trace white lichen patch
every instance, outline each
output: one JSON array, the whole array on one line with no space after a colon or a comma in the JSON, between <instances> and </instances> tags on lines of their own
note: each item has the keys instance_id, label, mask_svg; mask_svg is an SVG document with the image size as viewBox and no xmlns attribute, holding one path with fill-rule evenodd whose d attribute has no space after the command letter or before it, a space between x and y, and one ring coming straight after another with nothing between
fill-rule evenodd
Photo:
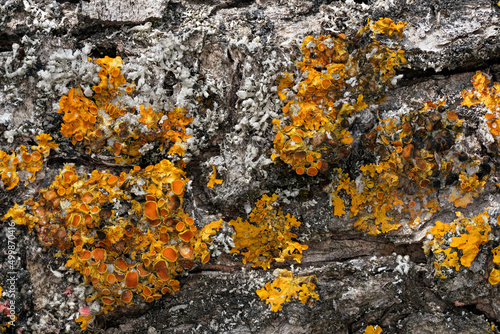
<instances>
[{"instance_id":1,"label":"white lichen patch","mask_svg":"<svg viewBox=\"0 0 500 334\"><path fill-rule=\"evenodd\" d=\"M123 66L125 78L136 83L136 93L133 98L128 104L151 106L156 110L169 111L176 107L182 107L192 111L196 106L193 87L197 80L198 65L194 59L188 57L188 53L192 52L185 45L189 39L189 35L183 35L179 36L153 29L148 35L149 46L142 48L136 49L132 55L125 61ZM169 85L174 85L170 89Z\"/></svg>"},{"instance_id":2,"label":"white lichen patch","mask_svg":"<svg viewBox=\"0 0 500 334\"><path fill-rule=\"evenodd\" d=\"M39 79L37 86L48 95L54 96L56 98L68 93L69 89L76 86L81 85L85 87L90 87L99 82L99 78L97 74L99 70L99 66L88 60L92 48L90 44L86 44L82 49L73 50L65 49L57 49L50 55L49 60L43 69L37 72ZM55 111L59 108L56 104Z\"/></svg>"},{"instance_id":3,"label":"white lichen patch","mask_svg":"<svg viewBox=\"0 0 500 334\"><path fill-rule=\"evenodd\" d=\"M397 265L394 269L394 271L396 271L400 273L402 275L407 275L411 265L410 259L408 255L405 255L404 257L400 255L397 255L396 258Z\"/></svg>"}]
</instances>

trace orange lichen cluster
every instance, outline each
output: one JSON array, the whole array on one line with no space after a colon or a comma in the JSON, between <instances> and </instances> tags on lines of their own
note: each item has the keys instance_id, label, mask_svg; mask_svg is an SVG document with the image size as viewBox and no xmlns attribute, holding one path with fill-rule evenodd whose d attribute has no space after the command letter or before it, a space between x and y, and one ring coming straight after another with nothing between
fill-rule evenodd
<instances>
[{"instance_id":1,"label":"orange lichen cluster","mask_svg":"<svg viewBox=\"0 0 500 334\"><path fill-rule=\"evenodd\" d=\"M396 206L402 206L403 203L399 197L392 197L396 191L399 184L399 179L389 165L390 164L382 163L378 165L367 165L360 168L366 178L363 181L362 187L359 192L354 181L350 179L348 174L344 174L339 171L339 177L335 184L335 188L331 192L332 204L334 207L334 215L341 216L345 214L345 201L342 197L342 192L351 198L350 205L351 217L360 216L353 225L359 229L372 235L376 235L380 233L385 233L399 228L401 223L392 223L393 218L386 215ZM332 190L332 187L328 187L327 190Z\"/></svg>"},{"instance_id":2,"label":"orange lichen cluster","mask_svg":"<svg viewBox=\"0 0 500 334\"><path fill-rule=\"evenodd\" d=\"M452 172L465 174L465 164L458 161L458 157L450 157L448 152L460 135L462 122L454 111L446 109L442 100L438 103L427 102L422 110L410 112L400 117L381 120L379 126L365 134L361 139L363 146L377 157L378 162L364 165L359 168L359 173L355 173L353 178L338 168L336 179L325 189L330 192L335 215L344 216L346 207L345 200L350 197L350 217L358 217L354 227L373 235L394 230L400 227L400 221L406 218L410 226L419 221L420 217L436 212L439 208L436 190L446 183L447 177ZM475 194L475 185L460 187L458 193L467 192L467 196ZM476 174L463 181L477 179ZM463 199L456 199L460 205Z\"/></svg>"},{"instance_id":3,"label":"orange lichen cluster","mask_svg":"<svg viewBox=\"0 0 500 334\"><path fill-rule=\"evenodd\" d=\"M162 151L165 145L170 146L167 154L171 155L175 154L184 155L182 144L189 137L186 133L186 127L193 119L186 116L184 108L175 108L172 112L153 111L153 108L144 106L128 108L124 107L120 101L124 94L132 95L135 85L127 83L121 71L122 61L121 57L111 58L107 56L94 61L102 67L99 73L100 83L92 88L95 94L92 98L87 98L79 88L71 88L69 93L60 99L58 113L64 113L61 133L65 136L72 139L73 144L85 148L87 153L100 151L104 148L116 157L117 162L132 162L136 160L142 155L141 149L145 144L153 145Z\"/></svg>"},{"instance_id":4,"label":"orange lichen cluster","mask_svg":"<svg viewBox=\"0 0 500 334\"><path fill-rule=\"evenodd\" d=\"M30 153L25 145L21 145L11 152L13 153L10 155L5 152L0 150L0 174L2 182L6 185L6 189L10 190L17 186L20 180L25 181L25 184L35 181L37 172L42 168L44 158L48 157L50 150L58 147L59 145L52 142L52 138L49 134L41 134L36 137L39 145L31 147L31 151Z\"/></svg>"},{"instance_id":5,"label":"orange lichen cluster","mask_svg":"<svg viewBox=\"0 0 500 334\"><path fill-rule=\"evenodd\" d=\"M472 85L473 83L473 90L469 91L465 90L461 93L464 100L461 104L470 107L482 103L490 110L483 115L486 120L490 132L496 141L497 147L500 142L500 83L494 83L492 88L487 86L490 82L482 72L477 71L473 78Z\"/></svg>"},{"instance_id":6,"label":"orange lichen cluster","mask_svg":"<svg viewBox=\"0 0 500 334\"><path fill-rule=\"evenodd\" d=\"M367 30L391 36L396 30L400 36L403 25L397 24L395 30L389 27L392 20L385 18L362 28L352 40L348 40L345 34L340 34L335 37L322 35L317 38L308 35L302 45L303 60L295 64L300 71L299 79L294 79L293 74L285 73L278 86L278 94L281 100L287 100L287 104L283 107L283 112L289 121L288 125L284 120L276 119L273 122L277 131L274 141L274 152L271 157L274 161L278 157L293 168L299 175L306 174L313 176L328 169L328 165L337 163L349 155L350 147L354 140L349 130L354 113L367 107L365 100L374 101L380 98L384 87L391 84L390 80L395 74L395 68L406 61L403 55L404 51L392 49L376 40L361 48L358 43Z\"/></svg>"},{"instance_id":7,"label":"orange lichen cluster","mask_svg":"<svg viewBox=\"0 0 500 334\"><path fill-rule=\"evenodd\" d=\"M375 32L380 34L384 34L388 36L392 36L393 34L397 34L401 39L402 37L403 28L408 24L406 22L404 23L400 21L396 24L391 19L387 18L380 18L379 20L373 23L371 29Z\"/></svg>"},{"instance_id":8,"label":"orange lichen cluster","mask_svg":"<svg viewBox=\"0 0 500 334\"><path fill-rule=\"evenodd\" d=\"M198 231L192 218L182 209L184 191L188 180L184 177L185 172L164 159L160 163L143 168L136 166L129 173L123 172L118 175L112 173L95 170L89 175L83 172L79 173L73 165L66 165L49 187L40 191L38 200L29 199L22 205L14 205L3 219L12 218L16 224L28 226L30 230L35 229L42 244L58 248L63 253L71 253L66 265L80 272L88 283L93 285L95 292L87 301L99 300L102 306L101 312L106 312L118 305L128 305L139 299L149 302L160 298L163 294L177 292L180 283L174 278L186 269L192 268L196 260L206 263L210 257L207 247L212 235L221 227L221 221L210 224ZM78 317L84 328L93 315Z\"/></svg>"},{"instance_id":9,"label":"orange lichen cluster","mask_svg":"<svg viewBox=\"0 0 500 334\"><path fill-rule=\"evenodd\" d=\"M274 261L279 262L283 262L288 259L293 259L299 263L302 257L302 251L308 249L308 245L303 245L291 239L298 236L289 230L293 227L298 227L302 224L295 217L289 214L285 216L280 208L275 207L278 195L274 194L270 197L264 194L256 203L256 205L249 216L249 221L243 221L239 216L236 220L232 220L228 223L235 229L235 234L233 234L234 246L230 253L240 253L244 256L243 263L254 262L253 267L261 266L265 270L270 268L270 264Z\"/></svg>"},{"instance_id":10,"label":"orange lichen cluster","mask_svg":"<svg viewBox=\"0 0 500 334\"><path fill-rule=\"evenodd\" d=\"M485 180L480 181L477 175L474 174L469 176L464 170L459 176L459 182L458 186L453 188L452 192L449 196L448 201L453 202L456 207L461 207L466 208L467 205L472 202L473 198L477 197L481 193L486 182Z\"/></svg>"},{"instance_id":11,"label":"orange lichen cluster","mask_svg":"<svg viewBox=\"0 0 500 334\"><path fill-rule=\"evenodd\" d=\"M319 299L319 295L314 291L316 287L312 280L317 280L316 275L306 276L294 276L292 272L285 269L279 270L277 269L274 274L277 278L271 283L266 283L264 287L256 291L261 300L266 300L266 304L270 304L272 312L277 312L282 310L282 304L285 302L290 302L292 298L298 299L301 303L305 304L310 299Z\"/></svg>"},{"instance_id":12,"label":"orange lichen cluster","mask_svg":"<svg viewBox=\"0 0 500 334\"><path fill-rule=\"evenodd\" d=\"M446 278L443 272L443 268L454 268L457 272L461 266L469 267L479 252L481 246L485 244L489 241L491 228L488 222L489 216L486 211L469 219L457 212L457 219L450 223L443 223L437 220L435 225L427 234L427 239L424 243L423 249L428 256L432 250L434 258L435 275L441 278Z\"/></svg>"}]
</instances>

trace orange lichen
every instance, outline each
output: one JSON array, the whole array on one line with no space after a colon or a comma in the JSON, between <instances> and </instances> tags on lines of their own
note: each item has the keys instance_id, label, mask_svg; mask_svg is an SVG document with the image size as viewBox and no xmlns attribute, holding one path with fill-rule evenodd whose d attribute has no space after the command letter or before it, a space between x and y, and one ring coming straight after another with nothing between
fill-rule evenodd
<instances>
[{"instance_id":1,"label":"orange lichen","mask_svg":"<svg viewBox=\"0 0 500 334\"><path fill-rule=\"evenodd\" d=\"M207 246L221 223L214 222L199 230L195 228L193 219L186 214L182 208L184 183L188 182L183 171L167 160L163 160L159 163L142 169L136 168L118 175L95 170L88 175L80 173L71 165L66 165L49 187L40 191L38 200L30 199L22 205L16 205L10 209L3 219L11 218L16 224L25 225L31 230L35 229L42 244L58 248L61 254L70 253L70 258L65 265L82 273L86 282L92 284L95 292L87 301L99 300L103 306L100 311L106 312L119 305L131 304L139 297L148 302L160 298L164 293L177 291L180 285L174 278L197 261L205 263L211 258ZM83 329L93 317L80 316L78 320ZM177 204L167 209L167 202L164 198L176 198ZM123 206L128 209L120 212L117 208Z\"/></svg>"},{"instance_id":2,"label":"orange lichen","mask_svg":"<svg viewBox=\"0 0 500 334\"><path fill-rule=\"evenodd\" d=\"M72 138L72 144L85 148L86 152L98 152L104 148L114 155L116 161L121 163L136 161L141 155L141 149L145 144L152 145L162 151L167 144L170 148L166 153L170 155L184 155L184 149L182 144L189 137L186 133L186 127L193 119L186 116L184 108L175 108L172 112L155 111L150 107L143 106L126 108L122 105L122 95L132 93L134 84L128 86L121 71L122 61L121 57L111 58L107 56L94 61L102 67L99 73L100 83L93 87L94 96L90 98L86 97L79 88L73 88L60 99L58 113L64 113L61 132L65 137ZM131 115L136 116L141 115L135 124L131 123Z\"/></svg>"},{"instance_id":3,"label":"orange lichen","mask_svg":"<svg viewBox=\"0 0 500 334\"><path fill-rule=\"evenodd\" d=\"M443 223L437 220L435 225L427 234L428 237L423 246L424 250L427 255L432 251L435 259L434 266L436 271L436 275L442 278L446 278L443 272L443 268L454 268L457 272L461 266L469 267L476 256L480 252L480 247L488 242L490 238L489 234L491 230L488 222L489 216L486 211L469 219L463 216L458 211L456 219L450 223Z\"/></svg>"},{"instance_id":4,"label":"orange lichen","mask_svg":"<svg viewBox=\"0 0 500 334\"><path fill-rule=\"evenodd\" d=\"M25 181L25 185L36 180L36 174L42 167L44 158L48 157L50 150L58 147L59 145L52 142L52 137L47 134L41 134L36 137L39 145L31 147L31 153L29 153L27 148L25 145L21 145L11 152L13 153L10 155L5 152L0 150L0 177L7 190L11 190L18 185L19 181Z\"/></svg>"},{"instance_id":5,"label":"orange lichen","mask_svg":"<svg viewBox=\"0 0 500 334\"><path fill-rule=\"evenodd\" d=\"M488 173L475 173L479 160L475 157L453 156L449 149L461 138L463 120L459 119L455 111L446 109L444 100L437 103L428 101L421 110L406 113L400 117L381 119L379 125L365 133L360 139L362 145L374 158L374 163L368 163L346 174L339 168L334 170L335 179L327 189L331 193L335 216L343 216L346 212L345 198L350 196L349 207L351 217L358 217L354 226L370 234L385 233L398 228L404 220L412 228L423 218L428 217L440 208L436 190L449 183L453 184L455 176L460 179L460 185L451 189L450 200L457 206L465 207L482 189ZM354 39L358 41L369 30L373 31L372 41L355 51L345 35L332 36L306 37L301 47L303 59L295 64L302 74L295 77L287 72L278 84L278 96L287 103L283 108L285 120L273 119L277 133L274 139L274 153L270 156L275 163L278 157L293 168L298 175L314 176L327 171L332 166L342 166L351 153L351 146L355 139L349 130L355 113L365 108L367 104L379 101L383 96L384 87L391 85L396 68L405 61L402 50L395 50L393 42L391 48L374 39L379 34L401 39L405 23L395 23L390 19L382 18L374 23L369 23L358 32Z\"/></svg>"},{"instance_id":6,"label":"orange lichen","mask_svg":"<svg viewBox=\"0 0 500 334\"><path fill-rule=\"evenodd\" d=\"M139 283L139 276L136 272L130 271L125 275L125 287L130 288L136 288Z\"/></svg>"},{"instance_id":7,"label":"orange lichen","mask_svg":"<svg viewBox=\"0 0 500 334\"><path fill-rule=\"evenodd\" d=\"M145 204L144 209L144 213L148 219L149 218L150 220L154 220L158 219L159 216L157 208L157 203L152 201L147 201Z\"/></svg>"},{"instance_id":8,"label":"orange lichen","mask_svg":"<svg viewBox=\"0 0 500 334\"><path fill-rule=\"evenodd\" d=\"M364 333L362 334L379 334L383 331L381 327L377 325L374 326L372 325L368 326L367 326Z\"/></svg>"},{"instance_id":9,"label":"orange lichen","mask_svg":"<svg viewBox=\"0 0 500 334\"><path fill-rule=\"evenodd\" d=\"M179 234L179 238L186 242L189 242L192 238L194 235L192 231L190 230L188 230L184 232Z\"/></svg>"},{"instance_id":10,"label":"orange lichen","mask_svg":"<svg viewBox=\"0 0 500 334\"><path fill-rule=\"evenodd\" d=\"M497 268L493 268L490 273L489 276L488 280L491 285L495 285L499 283L500 283L500 272ZM498 246L492 250L493 256L493 262L496 266L500 265L500 246Z\"/></svg>"},{"instance_id":11,"label":"orange lichen","mask_svg":"<svg viewBox=\"0 0 500 334\"><path fill-rule=\"evenodd\" d=\"M164 249L163 249L161 254L163 258L171 262L175 262L177 259L177 253L174 248L168 247Z\"/></svg>"},{"instance_id":12,"label":"orange lichen","mask_svg":"<svg viewBox=\"0 0 500 334\"><path fill-rule=\"evenodd\" d=\"M473 174L474 175L469 176L463 171L459 176L459 185L454 188L447 201L454 203L455 207L461 207L466 208L467 205L472 202L473 198L478 196L482 191L483 187L486 182L485 180L480 181L477 175Z\"/></svg>"},{"instance_id":13,"label":"orange lichen","mask_svg":"<svg viewBox=\"0 0 500 334\"><path fill-rule=\"evenodd\" d=\"M309 249L307 245L303 245L295 241L291 241L298 236L290 231L291 227L298 227L302 224L295 217L289 214L285 216L280 208L275 208L274 203L278 200L278 195L274 194L270 197L264 194L256 203L255 207L249 215L249 221L244 221L239 217L235 220L230 220L229 225L233 226L235 233L233 237L235 245L230 253L240 253L244 256L243 263L254 262L253 267L261 266L264 269L269 269L272 261L283 262L288 259L293 259L300 263L303 250ZM246 249L246 251L241 251L241 249Z\"/></svg>"},{"instance_id":14,"label":"orange lichen","mask_svg":"<svg viewBox=\"0 0 500 334\"><path fill-rule=\"evenodd\" d=\"M460 136L463 121L454 117L446 118L452 112L445 108L445 102L441 101L437 103L427 102L421 110L406 113L399 118L390 118L381 120L378 126L364 135L361 140L366 150L371 151L377 158L378 162L362 165L359 170L343 173L342 169L337 169L335 179L326 189L331 195L335 215L341 216L346 213L345 199L350 196L350 217L358 217L354 225L361 230L373 235L398 229L403 219L412 227L422 218L439 210L437 191L447 181L447 177L455 172L465 174L477 164L472 158L462 164L459 157L450 158L450 150ZM485 181L471 182L479 179L476 174L467 179L462 176L464 186L462 192L453 188L460 196L467 190L470 197L477 192ZM457 199L453 193L449 196L462 205L463 199Z\"/></svg>"},{"instance_id":15,"label":"orange lichen","mask_svg":"<svg viewBox=\"0 0 500 334\"><path fill-rule=\"evenodd\" d=\"M395 68L406 61L401 50L394 50L374 39L363 48L355 49L345 35L341 34L336 37L322 35L317 38L307 35L301 47L303 59L295 64L302 74L295 79L291 73L285 73L278 85L278 96L283 101L289 100L283 108L284 115L290 119L290 123L284 124L279 118L273 121L277 133L274 140L274 152L271 157L274 162L278 157L293 168L300 175L306 174L312 176L326 172L329 164L336 164L347 156L354 139L349 129L352 116L357 112L367 107L367 101L372 102L379 99L385 86L391 85L390 79L395 75ZM391 36L395 33L400 36L405 23L396 24L390 19L382 19L373 24L368 23L353 39L360 39L366 30L370 30Z\"/></svg>"},{"instance_id":16,"label":"orange lichen","mask_svg":"<svg viewBox=\"0 0 500 334\"><path fill-rule=\"evenodd\" d=\"M492 88L488 86L490 82L482 72L477 71L473 78L472 84L474 89L470 91L464 90L462 93L463 100L462 105L469 107L482 103L485 105L488 110L483 116L485 119L491 134L496 141L496 148L500 142L500 83L494 83Z\"/></svg>"},{"instance_id":17,"label":"orange lichen","mask_svg":"<svg viewBox=\"0 0 500 334\"><path fill-rule=\"evenodd\" d=\"M266 283L264 287L256 291L261 300L266 300L266 304L270 304L272 312L277 312L282 310L282 304L285 302L290 302L292 298L298 299L301 303L305 304L310 299L319 299L319 295L314 291L316 286L312 281L317 279L315 275L309 276L294 276L292 272L285 269L277 270L273 273L277 278L271 283Z\"/></svg>"},{"instance_id":18,"label":"orange lichen","mask_svg":"<svg viewBox=\"0 0 500 334\"><path fill-rule=\"evenodd\" d=\"M133 296L133 293L129 290L124 290L121 295L120 297L121 301L125 303L125 304L129 304L132 300Z\"/></svg>"},{"instance_id":19,"label":"orange lichen","mask_svg":"<svg viewBox=\"0 0 500 334\"><path fill-rule=\"evenodd\" d=\"M172 191L177 195L182 195L184 187L184 182L180 180L174 180L171 184Z\"/></svg>"},{"instance_id":20,"label":"orange lichen","mask_svg":"<svg viewBox=\"0 0 500 334\"><path fill-rule=\"evenodd\" d=\"M371 29L375 32L380 34L384 34L388 36L392 36L395 32L400 38L402 38L402 33L403 29L407 24L406 22L404 23L400 21L396 24L394 23L392 19L388 18L381 18L377 21L376 21L370 25Z\"/></svg>"},{"instance_id":21,"label":"orange lichen","mask_svg":"<svg viewBox=\"0 0 500 334\"><path fill-rule=\"evenodd\" d=\"M209 177L209 181L207 185L207 187L209 187L213 188L215 184L222 184L223 180L221 179L217 179L217 174L216 167L212 165L213 171L210 175Z\"/></svg>"}]
</instances>

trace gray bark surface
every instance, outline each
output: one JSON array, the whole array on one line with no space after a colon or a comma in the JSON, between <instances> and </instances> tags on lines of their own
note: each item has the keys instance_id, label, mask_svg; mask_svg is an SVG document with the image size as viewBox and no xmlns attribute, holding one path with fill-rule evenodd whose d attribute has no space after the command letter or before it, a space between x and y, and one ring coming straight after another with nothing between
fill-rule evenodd
<instances>
[{"instance_id":1,"label":"gray bark surface","mask_svg":"<svg viewBox=\"0 0 500 334\"><path fill-rule=\"evenodd\" d=\"M227 223L214 245L211 261L180 277L181 291L150 303L138 303L98 316L86 331L93 333L363 333L367 325L380 325L385 333L493 333L492 325L500 324L500 299L498 287L488 284L488 276L493 266L491 250L499 243L500 229L492 224L491 240L480 251L471 267L451 272L445 280L434 276L433 257L425 255L422 246L426 234L436 221L451 222L457 209L444 199L442 209L413 229L406 226L387 234L369 236L353 227L354 218L334 216L328 194L321 190L328 177L301 178L284 164L272 164L270 157L275 133L271 121L282 116L282 104L276 93L277 80L283 71L294 71L294 61L301 58L300 46L307 35L343 33L350 37L369 20L387 17L407 23L401 43L408 61L398 72L404 77L386 92L386 100L370 109L371 113L421 109L424 102L444 100L463 120L467 141L454 149L489 157L492 169L483 192L462 211L467 218L491 207L497 216L500 200L498 189L498 153L491 153L480 131L482 110L461 106L461 90L471 89L472 76L479 70L500 82L500 37L499 30L500 8L495 1L362 0L358 1L286 0L235 0L213 1L189 0L96 0L70 1L0 0L0 149L7 153L20 144L32 146L38 133L50 133L61 146L52 152L35 182L26 186L21 182L13 191L0 186L0 216L16 203L21 203L49 185L66 162L88 169L129 170L115 164L111 156L86 155L59 133L62 116L56 113L60 97L73 87L91 87L96 77L96 67L87 61L87 57L122 56L125 76L138 83L136 101L165 111L181 105L196 119L190 127L193 138L187 145L187 177L193 181L184 198L184 207L200 227L221 218ZM74 333L80 330L74 319L91 290L79 273L64 267L67 258L54 256L56 250L43 248L35 236L22 227L17 227L16 303L18 322L6 332L27 333ZM277 192L287 201L282 211L295 215L303 224L295 231L300 242L309 245L300 264L289 261L275 265L268 271L242 264L241 255L229 254L232 230L227 221L246 216L262 194ZM274 313L254 292L273 280L273 269L292 267L301 275L316 275L320 299L311 304L285 303L281 312ZM213 163L224 183L211 189L206 187ZM5 288L8 275L6 255L0 252L0 285ZM0 245L7 239L4 220L0 233ZM151 152L147 159L158 161L161 157ZM64 294L70 286L72 294Z\"/></svg>"}]
</instances>

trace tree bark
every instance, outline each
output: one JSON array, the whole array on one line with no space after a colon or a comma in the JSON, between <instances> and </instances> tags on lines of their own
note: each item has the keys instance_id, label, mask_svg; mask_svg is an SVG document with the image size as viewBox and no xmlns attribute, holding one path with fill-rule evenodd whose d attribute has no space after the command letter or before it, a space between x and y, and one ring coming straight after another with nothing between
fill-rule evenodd
<instances>
[{"instance_id":1,"label":"tree bark","mask_svg":"<svg viewBox=\"0 0 500 334\"><path fill-rule=\"evenodd\" d=\"M499 81L500 38L498 33L500 8L494 1L359 0L355 1L289 0L285 1L249 0L201 1L195 0L97 0L65 1L3 0L0 13L0 149L8 153L20 145L34 146L36 134L49 133L60 146L49 155L33 183L21 183L12 190L0 185L0 216L50 185L64 164L71 163L84 170L130 171L131 165L119 166L109 154L85 154L60 133L62 117L57 111L60 97L74 87L90 88L98 82L96 67L87 58L122 56L124 77L137 84L134 102L165 110L183 106L194 119L186 149L186 176L192 181L184 196L184 210L193 217L198 228L221 218L225 222L211 250L213 259L180 277L181 291L150 303L140 302L97 316L87 329L88 333L363 333L368 325L381 326L384 333L492 333L500 318L498 287L487 282L493 263L491 250L498 245L499 228L496 222L500 200L497 187L498 151L486 140L485 106L463 107L462 90L472 90L471 81L477 70L487 74L492 82ZM464 120L462 141L450 149L449 157L465 152L490 165L483 191L463 210L439 196L440 210L410 226L403 222L398 230L372 237L354 227L355 217L334 216L329 194L323 188L335 179L332 171L314 177L298 176L286 163L270 161L275 133L271 120L285 117L276 90L282 72L296 72L295 63L302 58L300 47L305 37L345 33L350 38L368 22L384 17L407 23L400 45L408 61L396 71L404 76L385 91L386 98L364 110L375 125L377 115L401 115L424 107L424 102L446 100L446 106ZM43 333L74 333L80 330L74 319L92 290L79 273L64 266L67 256L54 256L58 251L43 246L24 226L15 227L16 264L14 270L8 266L9 219L1 222L0 283L5 292L9 286L9 272L13 272L17 321L6 332ZM227 222L238 217L246 218L262 194L279 193L283 212L292 214L303 224L294 231L299 242L308 245L301 262L274 263L269 271L242 264L242 255L230 253L233 231ZM470 267L447 271L446 280L435 276L433 253L424 255L423 242L436 221L452 222L458 209L468 218L481 212L490 207L490 240L481 249ZM255 292L274 279L273 270L293 267L296 275L316 275L319 300L304 305L293 299L275 314ZM354 149L345 165L356 169L367 159ZM167 157L151 150L141 163L144 167ZM215 164L222 185L205 186ZM355 146L370 127L358 118ZM439 193L449 197L447 185L443 185ZM8 313L0 313L5 324Z\"/></svg>"}]
</instances>

